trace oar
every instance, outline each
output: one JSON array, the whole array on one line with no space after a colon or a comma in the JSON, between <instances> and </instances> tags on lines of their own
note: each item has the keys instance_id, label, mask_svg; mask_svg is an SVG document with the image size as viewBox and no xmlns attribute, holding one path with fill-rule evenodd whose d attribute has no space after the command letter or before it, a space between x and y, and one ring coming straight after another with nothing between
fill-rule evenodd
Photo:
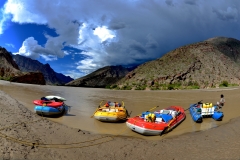
<instances>
[{"instance_id":1,"label":"oar","mask_svg":"<svg viewBox=\"0 0 240 160\"><path fill-rule=\"evenodd\" d=\"M126 108L124 102L122 101L121 107L122 107L126 110L127 116L127 117L131 117L130 116L127 109Z\"/></svg>"},{"instance_id":2,"label":"oar","mask_svg":"<svg viewBox=\"0 0 240 160\"><path fill-rule=\"evenodd\" d=\"M157 107L154 107L147 111L150 111L160 106L155 106ZM138 115L136 116L138 116L142 115L140 114Z\"/></svg>"},{"instance_id":3,"label":"oar","mask_svg":"<svg viewBox=\"0 0 240 160\"><path fill-rule=\"evenodd\" d=\"M122 102L122 107L125 108L125 105L123 101Z\"/></svg>"},{"instance_id":4,"label":"oar","mask_svg":"<svg viewBox=\"0 0 240 160\"><path fill-rule=\"evenodd\" d=\"M128 119L129 116L130 118L130 116L132 112L132 110L129 115L128 111L125 106L124 102L122 100L122 104L121 107L125 108L127 116L127 117L123 119Z\"/></svg>"},{"instance_id":5,"label":"oar","mask_svg":"<svg viewBox=\"0 0 240 160\"><path fill-rule=\"evenodd\" d=\"M90 118L92 118L97 111L100 107L102 103L104 100L102 100L97 108L93 114Z\"/></svg>"}]
</instances>

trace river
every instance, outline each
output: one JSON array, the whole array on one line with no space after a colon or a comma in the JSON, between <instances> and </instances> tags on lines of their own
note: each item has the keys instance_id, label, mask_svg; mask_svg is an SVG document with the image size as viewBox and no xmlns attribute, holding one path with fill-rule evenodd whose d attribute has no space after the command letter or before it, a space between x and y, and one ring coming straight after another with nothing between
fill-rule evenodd
<instances>
[{"instance_id":1,"label":"river","mask_svg":"<svg viewBox=\"0 0 240 160\"><path fill-rule=\"evenodd\" d=\"M230 121L231 119L239 116L240 95L240 91L239 87L211 89L187 90L148 91L147 90L141 91L136 91L114 90L95 88L71 87L60 86L38 85L15 83L10 83L10 82L0 80L0 89L17 100L29 109L29 110L34 111L34 107L33 100L39 99L44 96L51 95L57 95L66 98L66 104L72 107L68 114L58 118L47 118L50 120L63 124L67 126L84 130L97 134L109 134L114 135L129 136L151 140L157 140L165 138L168 138L191 132L203 131L221 125ZM100 122L91 117L101 101L103 100L110 101L124 102L126 107L131 114L132 117L150 109L154 107L159 106L156 110L162 109L172 105L182 106L183 108L187 109L191 103L195 103L199 101L215 103L220 100L220 95L224 93L226 104L222 110L224 113L224 117L222 121L216 121L211 118L204 118L202 123L195 123L192 119L188 111L186 111L186 119L178 126L168 133L163 136L143 136L136 133L127 128L125 123L108 123Z\"/></svg>"}]
</instances>

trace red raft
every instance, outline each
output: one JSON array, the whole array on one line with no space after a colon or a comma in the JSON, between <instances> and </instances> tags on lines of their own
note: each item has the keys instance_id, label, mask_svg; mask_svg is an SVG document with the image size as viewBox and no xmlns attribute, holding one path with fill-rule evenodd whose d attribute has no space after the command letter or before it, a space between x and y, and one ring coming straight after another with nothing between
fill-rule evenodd
<instances>
[{"instance_id":1,"label":"red raft","mask_svg":"<svg viewBox=\"0 0 240 160\"><path fill-rule=\"evenodd\" d=\"M57 108L63 105L64 102L58 102L50 100L49 101L43 100L35 100L32 102L36 105L41 106L45 106Z\"/></svg>"},{"instance_id":2,"label":"red raft","mask_svg":"<svg viewBox=\"0 0 240 160\"><path fill-rule=\"evenodd\" d=\"M171 106L169 107L153 113L146 111L148 112L143 112L141 116L137 116L132 118L129 118L126 123L127 126L132 130L138 133L145 135L161 135L170 131L171 130L183 121L186 117L185 113L183 108L179 106Z\"/></svg>"}]
</instances>

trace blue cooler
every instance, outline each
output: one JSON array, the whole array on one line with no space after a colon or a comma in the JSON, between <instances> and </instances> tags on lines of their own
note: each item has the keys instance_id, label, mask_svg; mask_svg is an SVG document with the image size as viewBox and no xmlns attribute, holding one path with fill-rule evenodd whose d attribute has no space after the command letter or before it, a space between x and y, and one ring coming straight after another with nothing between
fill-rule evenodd
<instances>
[{"instance_id":1,"label":"blue cooler","mask_svg":"<svg viewBox=\"0 0 240 160\"><path fill-rule=\"evenodd\" d=\"M162 118L162 114L158 113L155 113L156 118Z\"/></svg>"},{"instance_id":2,"label":"blue cooler","mask_svg":"<svg viewBox=\"0 0 240 160\"><path fill-rule=\"evenodd\" d=\"M145 118L145 115L147 115L151 113L152 112L147 111L145 112L143 112L141 117L144 118Z\"/></svg>"}]
</instances>

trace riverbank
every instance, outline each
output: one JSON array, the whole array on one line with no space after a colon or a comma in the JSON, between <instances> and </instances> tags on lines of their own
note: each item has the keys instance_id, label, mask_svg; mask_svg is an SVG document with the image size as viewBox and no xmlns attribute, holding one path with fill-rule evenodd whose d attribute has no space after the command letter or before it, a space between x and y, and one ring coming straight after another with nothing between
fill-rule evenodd
<instances>
[{"instance_id":1,"label":"riverbank","mask_svg":"<svg viewBox=\"0 0 240 160\"><path fill-rule=\"evenodd\" d=\"M188 133L183 135L170 138L164 138L161 140L155 141L128 137L124 137L109 135L105 135L95 134L75 128L72 128L46 119L38 116L32 112L12 97L1 91L0 94L0 117L1 135L0 140L1 144L0 149L0 154L2 159L58 159L92 159L90 160L99 159L130 159L202 159L240 159L240 154L238 151L240 148L240 144L238 140L240 137L240 128L235 126L240 126L240 118L236 118L225 124L215 128L202 132Z\"/></svg>"}]
</instances>

